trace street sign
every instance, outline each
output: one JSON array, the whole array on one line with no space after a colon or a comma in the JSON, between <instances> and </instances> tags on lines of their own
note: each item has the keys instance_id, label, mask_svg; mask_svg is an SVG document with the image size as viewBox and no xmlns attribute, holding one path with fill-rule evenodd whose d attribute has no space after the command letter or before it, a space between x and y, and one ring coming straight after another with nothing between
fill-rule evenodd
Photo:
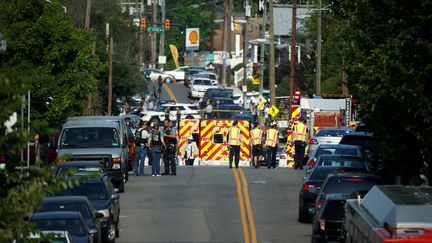
<instances>
[{"instance_id":1,"label":"street sign","mask_svg":"<svg viewBox=\"0 0 432 243\"><path fill-rule=\"evenodd\" d=\"M164 32L164 28L162 27L147 27L147 32L150 33L160 33Z\"/></svg>"},{"instance_id":2,"label":"street sign","mask_svg":"<svg viewBox=\"0 0 432 243\"><path fill-rule=\"evenodd\" d=\"M277 116L278 112L279 114L279 110L274 104L273 106L269 108L269 114L273 117Z\"/></svg>"},{"instance_id":3,"label":"street sign","mask_svg":"<svg viewBox=\"0 0 432 243\"><path fill-rule=\"evenodd\" d=\"M260 110L264 110L264 105L260 104L258 106L259 111Z\"/></svg>"},{"instance_id":4,"label":"street sign","mask_svg":"<svg viewBox=\"0 0 432 243\"><path fill-rule=\"evenodd\" d=\"M253 85L257 85L260 84L260 77L259 76L255 76L255 74L252 78L252 81Z\"/></svg>"},{"instance_id":5,"label":"street sign","mask_svg":"<svg viewBox=\"0 0 432 243\"><path fill-rule=\"evenodd\" d=\"M212 53L208 54L208 58L207 56L208 62L212 62L210 63L214 62L214 54L213 55Z\"/></svg>"},{"instance_id":6,"label":"street sign","mask_svg":"<svg viewBox=\"0 0 432 243\"><path fill-rule=\"evenodd\" d=\"M266 101L265 99L261 94L256 100L259 105L263 105Z\"/></svg>"}]
</instances>

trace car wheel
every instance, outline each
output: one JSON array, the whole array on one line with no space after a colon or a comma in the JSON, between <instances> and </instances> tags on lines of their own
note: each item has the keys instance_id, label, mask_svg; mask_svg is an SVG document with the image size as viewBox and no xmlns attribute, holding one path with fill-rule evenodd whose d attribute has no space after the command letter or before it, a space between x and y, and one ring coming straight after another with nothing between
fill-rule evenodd
<instances>
[{"instance_id":1,"label":"car wheel","mask_svg":"<svg viewBox=\"0 0 432 243\"><path fill-rule=\"evenodd\" d=\"M108 230L107 241L110 243L115 243L116 229L116 228L112 222L111 222Z\"/></svg>"},{"instance_id":2,"label":"car wheel","mask_svg":"<svg viewBox=\"0 0 432 243\"><path fill-rule=\"evenodd\" d=\"M171 83L172 82L172 78L168 77L167 76L164 80L165 83Z\"/></svg>"},{"instance_id":3,"label":"car wheel","mask_svg":"<svg viewBox=\"0 0 432 243\"><path fill-rule=\"evenodd\" d=\"M128 171L126 168L126 171L124 173L124 181L127 182L128 180Z\"/></svg>"},{"instance_id":4,"label":"car wheel","mask_svg":"<svg viewBox=\"0 0 432 243\"><path fill-rule=\"evenodd\" d=\"M125 181L126 180L122 179L119 186L119 192L122 193L125 191L125 187L124 189L125 185Z\"/></svg>"}]
</instances>

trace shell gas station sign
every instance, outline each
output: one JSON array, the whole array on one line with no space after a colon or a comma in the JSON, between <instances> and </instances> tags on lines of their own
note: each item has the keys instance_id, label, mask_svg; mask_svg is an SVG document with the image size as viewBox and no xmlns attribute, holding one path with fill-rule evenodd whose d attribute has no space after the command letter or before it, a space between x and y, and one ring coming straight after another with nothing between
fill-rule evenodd
<instances>
[{"instance_id":1,"label":"shell gas station sign","mask_svg":"<svg viewBox=\"0 0 432 243\"><path fill-rule=\"evenodd\" d=\"M185 47L187 48L185 49L190 51L199 50L199 45L200 37L199 28L186 28L186 44Z\"/></svg>"}]
</instances>

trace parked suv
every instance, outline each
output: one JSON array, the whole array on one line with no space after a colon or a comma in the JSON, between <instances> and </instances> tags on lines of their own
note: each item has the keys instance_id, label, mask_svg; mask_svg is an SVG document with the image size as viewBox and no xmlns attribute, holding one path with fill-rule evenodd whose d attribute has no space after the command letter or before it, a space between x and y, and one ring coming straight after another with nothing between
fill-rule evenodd
<instances>
[{"instance_id":1,"label":"parked suv","mask_svg":"<svg viewBox=\"0 0 432 243\"><path fill-rule=\"evenodd\" d=\"M128 155L128 142L127 137L121 137L120 124L112 121L94 120L78 120L64 123L58 144L58 152L59 156L71 154L70 160L79 161L97 161L103 164L114 185L119 188L119 192L124 192L124 184L126 179Z\"/></svg>"}]
</instances>

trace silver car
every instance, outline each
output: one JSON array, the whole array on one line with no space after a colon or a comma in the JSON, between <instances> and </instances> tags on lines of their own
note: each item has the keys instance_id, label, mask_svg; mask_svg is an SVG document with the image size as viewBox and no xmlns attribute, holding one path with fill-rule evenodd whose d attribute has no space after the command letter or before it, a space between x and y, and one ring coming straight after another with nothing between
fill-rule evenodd
<instances>
[{"instance_id":1,"label":"silver car","mask_svg":"<svg viewBox=\"0 0 432 243\"><path fill-rule=\"evenodd\" d=\"M309 151L312 151L316 149L318 145L323 144L338 144L344 135L352 132L352 128L344 127L342 128L325 128L321 130L318 131L315 136L310 139L309 144Z\"/></svg>"}]
</instances>

